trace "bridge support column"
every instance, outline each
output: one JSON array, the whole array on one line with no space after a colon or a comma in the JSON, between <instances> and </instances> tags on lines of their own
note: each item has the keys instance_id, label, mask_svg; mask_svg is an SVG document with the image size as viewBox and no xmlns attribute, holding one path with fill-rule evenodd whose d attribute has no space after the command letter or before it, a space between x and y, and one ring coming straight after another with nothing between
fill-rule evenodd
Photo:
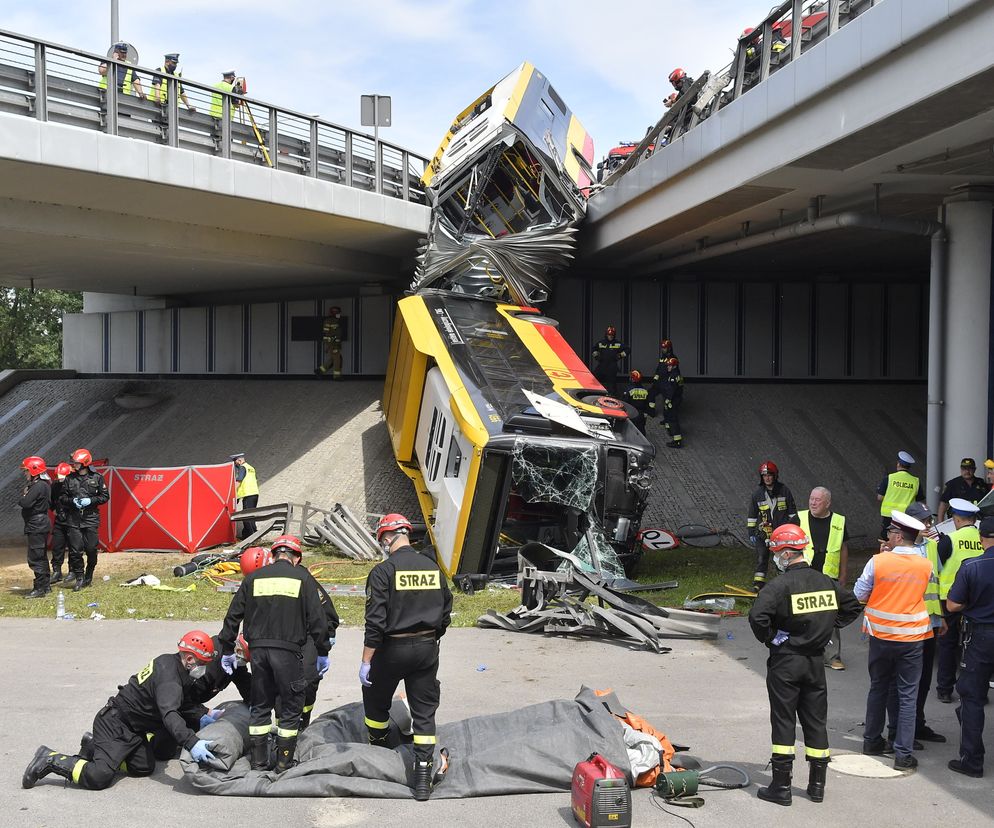
<instances>
[{"instance_id":1,"label":"bridge support column","mask_svg":"<svg viewBox=\"0 0 994 828\"><path fill-rule=\"evenodd\" d=\"M938 444L929 446L928 484L930 489L957 474L959 461L965 457L975 457L981 465L984 458L992 456L992 433L994 429L994 391L990 383L994 375L994 307L992 303L992 243L994 239L993 191L981 188L968 188L945 203L945 224L948 236L945 266L945 288L939 304L930 311L930 330L939 331L939 358L929 366L930 399L933 386L933 371L940 371L937 385L943 404L939 413L935 404L929 406L929 418L939 416L941 424ZM938 498L934 491L929 491L929 503L936 506ZM935 350L930 349L930 358L935 359ZM943 273L932 273L941 280ZM939 457L932 457L937 448ZM933 272L937 266L933 257Z\"/></svg>"}]
</instances>

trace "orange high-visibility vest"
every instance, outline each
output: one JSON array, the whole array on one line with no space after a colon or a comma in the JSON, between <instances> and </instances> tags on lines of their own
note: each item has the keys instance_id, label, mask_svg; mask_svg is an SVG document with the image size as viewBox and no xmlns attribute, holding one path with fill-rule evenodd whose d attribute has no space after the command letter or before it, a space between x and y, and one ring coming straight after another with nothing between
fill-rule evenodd
<instances>
[{"instance_id":1,"label":"orange high-visibility vest","mask_svg":"<svg viewBox=\"0 0 994 828\"><path fill-rule=\"evenodd\" d=\"M874 585L864 612L863 630L870 635L881 639L910 642L927 639L932 636L932 629L924 598L932 573L932 567L928 560L917 555L882 552L874 557Z\"/></svg>"}]
</instances>

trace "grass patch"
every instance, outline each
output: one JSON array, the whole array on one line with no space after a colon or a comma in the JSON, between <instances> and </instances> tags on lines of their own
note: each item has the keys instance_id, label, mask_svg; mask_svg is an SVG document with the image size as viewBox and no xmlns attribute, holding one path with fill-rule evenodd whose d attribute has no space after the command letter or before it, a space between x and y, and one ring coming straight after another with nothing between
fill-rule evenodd
<instances>
[{"instance_id":1,"label":"grass patch","mask_svg":"<svg viewBox=\"0 0 994 828\"><path fill-rule=\"evenodd\" d=\"M75 614L77 619L89 619L94 611L110 619L186 619L211 631L222 621L231 599L231 593L217 591L214 583L196 576L173 578L172 567L187 557L161 554L136 554L127 559L114 556L101 555L93 585L77 593L65 589L66 611ZM753 562L750 550L739 548L681 549L652 553L644 558L635 579L643 583L678 580L679 588L641 594L658 605L680 607L685 598L707 591L719 590L724 583L749 586ZM0 617L55 617L58 588L43 599L25 600L22 596L30 584L30 574L23 564L0 573ZM454 590L453 627L474 627L477 618L491 608L504 613L520 605L520 591L490 586L469 596ZM322 583L363 584L372 564L355 563L319 553L309 553L304 560ZM363 598L338 596L333 600L345 626L358 626L363 623L364 603ZM143 573L154 574L167 586L184 587L194 583L195 590L178 592L141 587L124 588L118 585ZM750 602L738 602L737 609L746 611ZM110 574L110 581L102 581L103 574Z\"/></svg>"}]
</instances>

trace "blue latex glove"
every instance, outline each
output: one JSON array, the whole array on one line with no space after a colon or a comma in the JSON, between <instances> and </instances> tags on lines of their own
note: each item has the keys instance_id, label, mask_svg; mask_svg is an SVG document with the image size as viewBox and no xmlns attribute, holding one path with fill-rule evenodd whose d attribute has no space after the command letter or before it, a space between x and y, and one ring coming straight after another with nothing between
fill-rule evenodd
<instances>
[{"instance_id":1,"label":"blue latex glove","mask_svg":"<svg viewBox=\"0 0 994 828\"><path fill-rule=\"evenodd\" d=\"M777 633L770 643L774 646L779 646L788 640L789 636L787 632L778 629Z\"/></svg>"},{"instance_id":2,"label":"blue latex glove","mask_svg":"<svg viewBox=\"0 0 994 828\"><path fill-rule=\"evenodd\" d=\"M200 739L190 750L191 755L196 762L202 763L208 760L215 760L216 758L209 749L212 743L210 743L206 740Z\"/></svg>"},{"instance_id":3,"label":"blue latex glove","mask_svg":"<svg viewBox=\"0 0 994 828\"><path fill-rule=\"evenodd\" d=\"M232 675L236 666L237 660L236 654L232 653L233 654L222 655L221 660L221 666L225 673L229 675Z\"/></svg>"},{"instance_id":4,"label":"blue latex glove","mask_svg":"<svg viewBox=\"0 0 994 828\"><path fill-rule=\"evenodd\" d=\"M330 659L328 655L323 656L319 655L316 662L316 669L319 677L324 676L328 671L330 664Z\"/></svg>"},{"instance_id":5,"label":"blue latex glove","mask_svg":"<svg viewBox=\"0 0 994 828\"><path fill-rule=\"evenodd\" d=\"M333 649L336 643L336 638L333 636L328 639L329 650Z\"/></svg>"},{"instance_id":6,"label":"blue latex glove","mask_svg":"<svg viewBox=\"0 0 994 828\"><path fill-rule=\"evenodd\" d=\"M91 503L91 499L88 497L81 497L79 501L80 508L84 508L88 507Z\"/></svg>"},{"instance_id":7,"label":"blue latex glove","mask_svg":"<svg viewBox=\"0 0 994 828\"><path fill-rule=\"evenodd\" d=\"M199 729L203 729L210 724L212 724L218 720L208 713L201 716L200 720Z\"/></svg>"},{"instance_id":8,"label":"blue latex glove","mask_svg":"<svg viewBox=\"0 0 994 828\"><path fill-rule=\"evenodd\" d=\"M372 683L369 679L369 674L371 666L370 662L362 662L359 671L359 679L362 686L371 687Z\"/></svg>"},{"instance_id":9,"label":"blue latex glove","mask_svg":"<svg viewBox=\"0 0 994 828\"><path fill-rule=\"evenodd\" d=\"M73 502L74 506L78 509L82 509L81 503L81 499L77 497L78 498L73 498Z\"/></svg>"}]
</instances>

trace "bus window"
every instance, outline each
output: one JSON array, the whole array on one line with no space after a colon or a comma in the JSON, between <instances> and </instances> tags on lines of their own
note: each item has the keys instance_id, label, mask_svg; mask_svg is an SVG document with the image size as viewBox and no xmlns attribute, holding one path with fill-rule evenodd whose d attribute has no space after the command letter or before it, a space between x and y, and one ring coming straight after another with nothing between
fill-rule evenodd
<instances>
[{"instance_id":1,"label":"bus window","mask_svg":"<svg viewBox=\"0 0 994 828\"><path fill-rule=\"evenodd\" d=\"M458 477L461 465L462 454L454 433L450 438L445 474L446 477Z\"/></svg>"}]
</instances>

